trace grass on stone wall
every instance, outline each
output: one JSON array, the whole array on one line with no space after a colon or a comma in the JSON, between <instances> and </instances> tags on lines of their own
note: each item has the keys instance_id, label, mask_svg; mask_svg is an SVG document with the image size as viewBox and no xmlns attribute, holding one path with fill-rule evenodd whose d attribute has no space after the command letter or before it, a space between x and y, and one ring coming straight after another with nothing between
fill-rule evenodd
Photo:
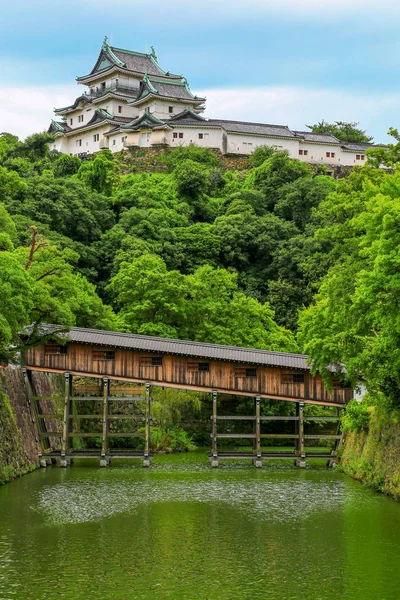
<instances>
[{"instance_id":1,"label":"grass on stone wall","mask_svg":"<svg viewBox=\"0 0 400 600\"><path fill-rule=\"evenodd\" d=\"M37 466L29 462L24 451L22 434L17 425L15 417L7 395L1 391L0 396L0 486L36 468Z\"/></svg>"},{"instance_id":2,"label":"grass on stone wall","mask_svg":"<svg viewBox=\"0 0 400 600\"><path fill-rule=\"evenodd\" d=\"M380 414L376 409L370 408L371 412L368 427L360 431L347 431L343 453L341 459L341 467L344 472L375 489L400 501L400 410Z\"/></svg>"}]
</instances>

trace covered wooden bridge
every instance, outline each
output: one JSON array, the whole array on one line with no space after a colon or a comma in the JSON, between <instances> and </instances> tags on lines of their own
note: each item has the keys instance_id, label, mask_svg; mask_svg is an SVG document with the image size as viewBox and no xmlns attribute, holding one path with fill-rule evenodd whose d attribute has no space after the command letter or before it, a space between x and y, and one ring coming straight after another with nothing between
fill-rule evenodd
<instances>
[{"instance_id":1,"label":"covered wooden bridge","mask_svg":"<svg viewBox=\"0 0 400 600\"><path fill-rule=\"evenodd\" d=\"M43 465L57 457L63 467L75 456L98 456L101 466L106 466L112 457L141 457L145 466L150 466L151 403L152 385L211 393L213 404L210 460L213 466L217 466L220 458L251 458L256 466L261 466L264 458L294 458L298 466L305 466L306 457L334 459L335 450L306 452L306 441L326 438L339 443L340 433L326 435L305 433L303 411L305 404L311 404L343 408L352 397L352 389L344 387L333 372L331 392L327 389L321 377L312 375L305 355L269 351L79 328L71 328L68 333L61 336L62 341L48 341L27 351L24 357L26 381L31 401L32 417L37 425L38 451ZM51 432L47 424L55 422L56 412L44 413L41 407L43 398L36 396L32 385L31 370L65 374L65 392L60 427ZM243 416L218 415L216 398L221 395L248 396L255 398L253 415ZM127 412L115 414L115 407L123 403L134 406L139 400L145 405L142 426L135 431L118 433L110 430L110 422L117 420L136 419ZM284 417L261 415L261 403L263 398L296 403L296 416ZM250 420L253 424L253 433L218 433L218 421ZM239 438L252 445L252 452L221 452L218 448L218 439ZM268 452L262 450L262 439L287 439L295 442L294 452ZM262 433L262 421L293 421L294 433L276 434ZM82 377L99 378L102 384L101 394L83 396L77 389L76 381L82 382ZM144 437L143 449L137 450L109 448L111 438ZM73 447L72 438L100 436L102 441L99 451L78 450ZM81 419L92 419L102 423L101 432L76 432L76 423ZM102 409L89 414L78 409L86 401L101 403ZM340 420L338 409L336 416L307 416L307 421ZM121 384L115 382L123 382L131 386L128 393L121 395ZM56 326L48 326L47 333L58 330Z\"/></svg>"}]
</instances>

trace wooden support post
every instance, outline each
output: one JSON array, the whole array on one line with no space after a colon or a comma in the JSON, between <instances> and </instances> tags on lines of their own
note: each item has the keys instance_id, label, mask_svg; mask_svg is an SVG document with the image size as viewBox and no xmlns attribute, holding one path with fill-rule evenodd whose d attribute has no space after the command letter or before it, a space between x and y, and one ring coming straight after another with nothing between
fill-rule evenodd
<instances>
[{"instance_id":1,"label":"wooden support post","mask_svg":"<svg viewBox=\"0 0 400 600\"><path fill-rule=\"evenodd\" d=\"M217 440L217 392L215 389L212 393L212 404L213 408L212 423L212 453L211 466L216 469L219 465L218 457Z\"/></svg>"},{"instance_id":2,"label":"wooden support post","mask_svg":"<svg viewBox=\"0 0 400 600\"><path fill-rule=\"evenodd\" d=\"M254 452L255 456L253 460L254 467L260 468L262 467L261 446L261 431L260 422L261 424L260 415L260 398L261 397L257 396L254 401L255 407L255 411L254 432L255 436L254 443Z\"/></svg>"},{"instance_id":3,"label":"wooden support post","mask_svg":"<svg viewBox=\"0 0 400 600\"><path fill-rule=\"evenodd\" d=\"M103 417L102 421L103 425L102 442L101 456L100 463L100 467L107 467L109 463L107 458L108 446L109 420L109 381L107 377L103 377Z\"/></svg>"},{"instance_id":4,"label":"wooden support post","mask_svg":"<svg viewBox=\"0 0 400 600\"><path fill-rule=\"evenodd\" d=\"M69 373L65 373L65 382L64 405L63 432L61 450L60 467L68 467L68 461L67 454L69 450L69 432L70 418L69 420L70 413L71 378Z\"/></svg>"},{"instance_id":5,"label":"wooden support post","mask_svg":"<svg viewBox=\"0 0 400 600\"><path fill-rule=\"evenodd\" d=\"M331 454L332 454L332 458L328 460L327 464L328 468L334 468L336 467L338 463L337 454L338 449L343 442L343 432L341 431L341 427L340 410L342 409L337 408L338 422L337 430L336 434L341 436L340 438L336 439Z\"/></svg>"},{"instance_id":6,"label":"wooden support post","mask_svg":"<svg viewBox=\"0 0 400 600\"><path fill-rule=\"evenodd\" d=\"M305 452L304 441L304 402L299 402L297 410L298 414L298 449L299 457L296 461L296 465L300 468L306 468Z\"/></svg>"},{"instance_id":7,"label":"wooden support post","mask_svg":"<svg viewBox=\"0 0 400 600\"><path fill-rule=\"evenodd\" d=\"M143 463L143 467L150 467L151 462L150 451L150 438L151 432L150 428L151 414L151 387L150 383L146 383L146 404L145 427L145 442Z\"/></svg>"},{"instance_id":8,"label":"wooden support post","mask_svg":"<svg viewBox=\"0 0 400 600\"><path fill-rule=\"evenodd\" d=\"M34 431L35 439L37 447L38 456L41 467L47 467L47 462L43 456L42 438L39 434L39 423L37 410L35 402L37 401L32 397L34 396L30 379L30 373L24 368L22 370L27 399Z\"/></svg>"}]
</instances>

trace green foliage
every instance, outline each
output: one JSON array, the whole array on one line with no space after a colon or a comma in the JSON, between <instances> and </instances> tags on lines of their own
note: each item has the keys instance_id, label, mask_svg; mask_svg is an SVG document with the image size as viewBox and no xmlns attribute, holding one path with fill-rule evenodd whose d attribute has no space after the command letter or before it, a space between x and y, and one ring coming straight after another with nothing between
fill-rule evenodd
<instances>
[{"instance_id":1,"label":"green foliage","mask_svg":"<svg viewBox=\"0 0 400 600\"><path fill-rule=\"evenodd\" d=\"M173 174L177 185L178 193L194 199L206 194L209 190L211 184L209 171L206 166L189 159L188 159L179 163L174 170Z\"/></svg>"},{"instance_id":2,"label":"green foliage","mask_svg":"<svg viewBox=\"0 0 400 600\"><path fill-rule=\"evenodd\" d=\"M180 427L174 426L170 426L165 428L160 426L156 426L151 428L150 445L150 449L155 452L190 451L195 450L196 446L193 441L191 436L184 430Z\"/></svg>"},{"instance_id":3,"label":"green foliage","mask_svg":"<svg viewBox=\"0 0 400 600\"><path fill-rule=\"evenodd\" d=\"M399 312L399 254L400 240L398 226L400 218L400 173L375 173L367 168L363 173L357 173L340 187L337 194L331 194L321 205L321 220L325 219L325 227L317 230L316 235L321 239L330 240L331 246L329 271L322 279L314 304L305 309L300 316L300 341L305 352L313 357L315 367L323 371L325 365L344 363L350 380L356 382L360 375L367 381L369 390L375 394L382 393L395 406L399 404L400 393Z\"/></svg>"},{"instance_id":4,"label":"green foliage","mask_svg":"<svg viewBox=\"0 0 400 600\"><path fill-rule=\"evenodd\" d=\"M383 415L379 415L376 411L372 410L369 417L368 428L364 427L361 431L349 430L346 435L345 447L341 459L341 468L348 474L373 488L386 494L399 501L400 497L400 429L399 425L400 419L399 411L390 411Z\"/></svg>"},{"instance_id":5,"label":"green foliage","mask_svg":"<svg viewBox=\"0 0 400 600\"><path fill-rule=\"evenodd\" d=\"M368 408L365 404L353 399L347 406L345 411L342 417L341 422L343 432L346 432L350 430L359 432L363 429L368 426L370 415Z\"/></svg>"},{"instance_id":6,"label":"green foliage","mask_svg":"<svg viewBox=\"0 0 400 600\"><path fill-rule=\"evenodd\" d=\"M359 122L347 122L337 121L330 123L323 120L321 122L311 125L307 125L307 127L316 133L324 133L333 135L343 142L360 143L369 143L373 141L373 137L367 135L366 131L358 128Z\"/></svg>"},{"instance_id":7,"label":"green foliage","mask_svg":"<svg viewBox=\"0 0 400 600\"><path fill-rule=\"evenodd\" d=\"M254 150L250 156L250 162L253 167L258 167L264 163L268 159L276 152L276 149L273 147L265 145L261 145Z\"/></svg>"},{"instance_id":8,"label":"green foliage","mask_svg":"<svg viewBox=\"0 0 400 600\"><path fill-rule=\"evenodd\" d=\"M166 164L169 170L172 171L179 165L187 160L205 165L211 168L217 168L221 166L221 162L217 155L211 150L207 148L203 148L193 145L187 146L180 146L171 151L165 152L161 157L161 161Z\"/></svg>"},{"instance_id":9,"label":"green foliage","mask_svg":"<svg viewBox=\"0 0 400 600\"><path fill-rule=\"evenodd\" d=\"M400 160L400 134L397 128L389 128L388 135L392 136L397 143L388 144L384 146L372 148L367 151L368 164L376 168L383 166L391 168L398 167Z\"/></svg>"},{"instance_id":10,"label":"green foliage","mask_svg":"<svg viewBox=\"0 0 400 600\"><path fill-rule=\"evenodd\" d=\"M110 150L104 149L92 159L81 164L77 174L78 178L83 180L91 190L110 196L119 183L119 178L116 172L116 161Z\"/></svg>"},{"instance_id":11,"label":"green foliage","mask_svg":"<svg viewBox=\"0 0 400 600\"><path fill-rule=\"evenodd\" d=\"M134 260L130 263L122 263L119 271L111 280L109 288L114 294L122 325L127 331L150 335L156 335L217 343L283 350L295 349L294 339L290 333L276 325L273 319L273 313L268 304L263 304L239 291L236 275L223 269L214 269L210 266L199 267L192 275L184 275L177 271L168 271L162 258L149 254Z\"/></svg>"}]
</instances>

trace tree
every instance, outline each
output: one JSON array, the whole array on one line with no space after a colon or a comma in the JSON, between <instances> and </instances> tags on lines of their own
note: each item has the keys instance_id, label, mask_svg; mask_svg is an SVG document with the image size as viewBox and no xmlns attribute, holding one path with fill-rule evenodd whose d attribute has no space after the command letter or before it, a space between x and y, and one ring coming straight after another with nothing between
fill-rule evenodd
<instances>
[{"instance_id":1,"label":"tree","mask_svg":"<svg viewBox=\"0 0 400 600\"><path fill-rule=\"evenodd\" d=\"M253 170L246 180L245 187L248 189L255 189L260 191L264 197L264 206L265 210L273 210L277 200L277 190L284 185L306 177L312 178L313 174L311 167L307 164L289 158L287 151L275 151L263 164Z\"/></svg>"},{"instance_id":2,"label":"tree","mask_svg":"<svg viewBox=\"0 0 400 600\"><path fill-rule=\"evenodd\" d=\"M110 196L119 183L119 177L116 172L116 162L113 155L110 150L104 149L93 158L93 159L83 162L78 170L77 177L85 182L89 188L100 193Z\"/></svg>"},{"instance_id":3,"label":"tree","mask_svg":"<svg viewBox=\"0 0 400 600\"><path fill-rule=\"evenodd\" d=\"M250 346L278 350L296 349L296 345L290 332L278 326L273 319L273 312L268 304L262 304L239 291L237 283L237 275L222 269L214 269L209 265L198 268L192 275L183 275L177 271L168 271L164 262L158 257L146 254L130 263L122 263L119 272L111 280L110 287L115 296L116 304L120 310L121 324L129 332L158 335L216 343Z\"/></svg>"},{"instance_id":4,"label":"tree","mask_svg":"<svg viewBox=\"0 0 400 600\"><path fill-rule=\"evenodd\" d=\"M372 143L374 137L367 135L366 131L361 129L358 122L349 122L337 121L330 123L323 120L321 122L311 125L305 125L315 133L324 133L333 135L342 142L359 143Z\"/></svg>"},{"instance_id":5,"label":"tree","mask_svg":"<svg viewBox=\"0 0 400 600\"><path fill-rule=\"evenodd\" d=\"M34 282L30 275L24 268L10 246L8 251L0 251L0 363L6 362L13 358L18 347L19 341L19 334L25 325L29 324L30 314L33 304L34 286Z\"/></svg>"},{"instance_id":6,"label":"tree","mask_svg":"<svg viewBox=\"0 0 400 600\"><path fill-rule=\"evenodd\" d=\"M250 162L253 167L257 167L264 163L268 159L278 150L274 146L261 145L256 148L251 154L249 158Z\"/></svg>"},{"instance_id":7,"label":"tree","mask_svg":"<svg viewBox=\"0 0 400 600\"><path fill-rule=\"evenodd\" d=\"M398 130L394 128L389 128L388 135L392 136L396 142L395 144L388 144L383 146L372 148L367 151L368 163L371 166L377 168L384 166L391 168L398 166L400 162L400 134Z\"/></svg>"},{"instance_id":8,"label":"tree","mask_svg":"<svg viewBox=\"0 0 400 600\"><path fill-rule=\"evenodd\" d=\"M380 172L378 184L373 178L364 181L363 189L356 192L359 198L357 206L347 219L325 228L321 233L325 236L332 236L335 260L322 281L314 304L305 309L300 316L300 341L305 352L309 353L313 360L314 369L324 370L327 364L345 364L348 378L354 383L361 377L365 379L369 389L377 399L381 394L393 405L400 405L400 328L398 316L400 312L400 235L399 231L400 213L400 172L392 174ZM333 204L339 199L332 196L329 201ZM335 208L338 215L343 214L340 208ZM350 194L354 191L348 183ZM345 244L339 241L344 238Z\"/></svg>"}]
</instances>

